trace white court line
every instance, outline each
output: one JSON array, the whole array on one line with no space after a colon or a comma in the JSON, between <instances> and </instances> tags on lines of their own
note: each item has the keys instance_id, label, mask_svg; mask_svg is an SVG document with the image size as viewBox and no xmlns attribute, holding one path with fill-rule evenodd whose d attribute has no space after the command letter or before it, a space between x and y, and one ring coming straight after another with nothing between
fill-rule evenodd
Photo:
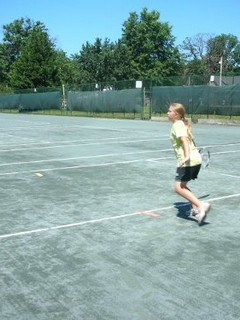
<instances>
[{"instance_id":1,"label":"white court line","mask_svg":"<svg viewBox=\"0 0 240 320\"><path fill-rule=\"evenodd\" d=\"M240 179L240 176L228 174L223 173L219 172L215 172L215 174L220 175L227 176L228 177Z\"/></svg>"},{"instance_id":2,"label":"white court line","mask_svg":"<svg viewBox=\"0 0 240 320\"><path fill-rule=\"evenodd\" d=\"M30 123L31 124L36 123L36 122L30 121L29 120L17 119L18 120L14 120L18 122ZM51 123L49 122L45 122L37 121L37 123L38 126L45 125L51 125Z\"/></svg>"},{"instance_id":3,"label":"white court line","mask_svg":"<svg viewBox=\"0 0 240 320\"><path fill-rule=\"evenodd\" d=\"M0 128L0 132L11 131L15 131L13 132L24 129L27 130L33 128L33 129L40 128L42 130L43 127L44 129L45 125L33 125L31 126L21 126L9 128L10 127L2 127Z\"/></svg>"},{"instance_id":4,"label":"white court line","mask_svg":"<svg viewBox=\"0 0 240 320\"><path fill-rule=\"evenodd\" d=\"M116 139L120 139L118 138L113 138L99 139L102 141L94 142L85 142L90 140L89 139L81 140L77 140L61 141L61 145L51 145L55 143L53 142L46 142L18 144L21 146L37 145L37 147L25 148L18 148L0 149L0 152L5 152L24 151L35 150L46 149L63 148L67 147L80 146L103 145L110 144L123 144L132 143L154 141L162 141L169 140L169 139L166 135L166 138L163 137L159 138L157 137L153 139L153 138L137 140L111 141L108 140L112 139L110 140ZM213 154L230 153L239 152L240 150L237 150L233 151L227 151L211 153ZM79 142L81 143L74 144L71 142ZM44 145L42 144L49 144L46 146L41 146L39 145ZM228 145L218 145L221 146L227 146L231 144L226 144ZM64 143L69 143L70 141L70 144L66 144ZM204 146L199 146L199 148L200 148ZM209 146L205 146L203 147L208 147ZM95 140L97 139L92 139ZM237 144L232 144L235 145Z\"/></svg>"},{"instance_id":5,"label":"white court line","mask_svg":"<svg viewBox=\"0 0 240 320\"><path fill-rule=\"evenodd\" d=\"M231 151L227 151L215 152L211 152L211 154L218 155L218 154L222 154L235 153L240 152L240 150L229 150Z\"/></svg>"},{"instance_id":6,"label":"white court line","mask_svg":"<svg viewBox=\"0 0 240 320\"><path fill-rule=\"evenodd\" d=\"M160 160L172 159L176 159L176 157L174 156L170 157L164 157L156 158L146 159L146 161L153 162L158 162ZM171 150L173 149L168 149Z\"/></svg>"},{"instance_id":7,"label":"white court line","mask_svg":"<svg viewBox=\"0 0 240 320\"><path fill-rule=\"evenodd\" d=\"M48 149L63 148L77 146L86 146L97 145L116 144L125 144L132 143L145 142L160 141L159 137L155 139L146 139L136 140L118 141L100 142L83 143L63 145L47 146L38 147L26 148L21 148L5 149L1 149L0 152L5 152L22 151L37 150Z\"/></svg>"},{"instance_id":8,"label":"white court line","mask_svg":"<svg viewBox=\"0 0 240 320\"><path fill-rule=\"evenodd\" d=\"M62 170L80 169L84 168L101 167L115 165L122 164L137 163L135 162L147 161L144 159L137 159L135 160L131 160L121 161L111 162L96 164L84 165L80 165L64 167L47 168L43 169L39 168L34 170L20 171L16 171L4 173L0 173L0 176L11 175L12 175L27 173L46 172Z\"/></svg>"},{"instance_id":9,"label":"white court line","mask_svg":"<svg viewBox=\"0 0 240 320\"><path fill-rule=\"evenodd\" d=\"M47 129L52 129L52 128L56 129L57 128L66 129L70 128L69 129L77 128L77 129L81 128L86 129L110 131L121 132L132 132L136 133L136 130L124 129L111 127L107 127L93 126L76 124L74 125L68 124L70 125L54 125L50 123L47 126ZM5 131L13 131L25 129L25 130L32 129L41 129L45 128L46 125L41 125L35 124L31 126L21 126L9 128L2 127L0 128L0 132Z\"/></svg>"},{"instance_id":10,"label":"white court line","mask_svg":"<svg viewBox=\"0 0 240 320\"><path fill-rule=\"evenodd\" d=\"M66 158L61 158L37 160L28 161L14 162L0 164L0 167L3 166L20 165L24 164L43 163L48 162L67 161L85 159L91 159L107 157L120 156L131 155L149 153L164 152L168 151L172 151L172 149L164 149L160 150L151 150L134 152L118 153L103 154L91 156L85 156ZM168 159L166 158L156 158L157 160L162 159ZM153 161L155 160L149 159L147 160L149 161ZM171 158L173 157L168 157Z\"/></svg>"},{"instance_id":11,"label":"white court line","mask_svg":"<svg viewBox=\"0 0 240 320\"><path fill-rule=\"evenodd\" d=\"M35 124L36 122L32 121L32 118L30 122L30 120L19 119L15 118L14 121L19 122L21 122ZM37 124L42 125L51 124L51 122L39 121L38 122L37 120ZM10 116L14 116L18 117L21 115L17 114L13 114ZM5 122L7 120L2 118L0 120L1 121ZM7 117L8 119L10 118L8 117Z\"/></svg>"},{"instance_id":12,"label":"white court line","mask_svg":"<svg viewBox=\"0 0 240 320\"><path fill-rule=\"evenodd\" d=\"M60 142L63 147L66 146L66 148L69 144L70 143L80 142L80 146L84 141L84 145L87 145L87 143L92 143L92 142L97 140L99 142L106 142L114 140L117 140L126 139L126 137L114 137L110 138L103 138L95 139L97 138L87 139L68 140L54 141L55 142L47 141L34 142L24 143L19 143L5 144L7 143L1 144L0 142L0 146L2 147L6 146L7 147L17 146L16 145L19 147L32 146L53 145L54 148L54 145ZM155 138L160 141L162 141L169 140L163 136L160 138L156 137L158 136L153 136L148 140L150 141L154 138L155 140ZM11 151L15 149L6 149L7 151ZM22 149L24 150L28 150L30 149L24 148ZM117 143L119 141L115 142ZM138 141L137 139L136 142Z\"/></svg>"},{"instance_id":13,"label":"white court line","mask_svg":"<svg viewBox=\"0 0 240 320\"><path fill-rule=\"evenodd\" d=\"M205 147L209 148L222 147L227 146L225 147L229 146L233 146L238 145L240 144L240 142L237 142L233 143L219 144L207 145L203 145L198 147Z\"/></svg>"},{"instance_id":14,"label":"white court line","mask_svg":"<svg viewBox=\"0 0 240 320\"><path fill-rule=\"evenodd\" d=\"M132 213L119 215L96 219L83 221L78 222L69 224L53 226L53 227L42 228L19 232L0 235L0 239L4 239L13 237L22 236L45 232L53 230L75 227L90 224L97 223L105 221L109 221L113 220L120 219L132 216L140 215L142 214L138 211ZM222 200L224 199L228 199L236 197L240 197L240 193L238 194L233 194L226 196L219 197L213 198L208 200L209 202ZM147 213L158 211L164 211L169 210L175 208L175 206L170 206L166 207L163 207L146 210L144 211ZM179 206L184 206L189 205L186 203Z\"/></svg>"},{"instance_id":15,"label":"white court line","mask_svg":"<svg viewBox=\"0 0 240 320\"><path fill-rule=\"evenodd\" d=\"M0 146L5 146L5 145L8 147L19 145L17 146L27 146L31 145L32 146L37 145L35 146L47 144L48 145L53 145L60 142L61 144L65 144L79 142L91 142L96 140L96 137L91 139L84 139L70 140L52 141L43 141L27 143L19 143L21 144L16 143L8 144L4 143L4 144L0 144ZM114 137L110 138L101 138L97 139L98 141L102 141L115 140L126 139L126 137ZM156 138L158 137L156 136L155 136ZM12 134L11 136L13 136Z\"/></svg>"},{"instance_id":16,"label":"white court line","mask_svg":"<svg viewBox=\"0 0 240 320\"><path fill-rule=\"evenodd\" d=\"M46 168L38 168L33 170L15 171L3 173L0 173L0 176L15 175L20 174L31 173L42 172L46 172L64 170L81 169L85 168L100 167L110 166L117 165L122 165L132 163L142 162L147 161L156 162L160 160L171 159L175 159L175 157L171 156L173 157L150 158L146 159L141 159L129 160L121 161L109 162L97 164L79 165L62 167ZM172 151L172 149L163 149L162 151ZM155 151L160 152L160 150Z\"/></svg>"},{"instance_id":17,"label":"white court line","mask_svg":"<svg viewBox=\"0 0 240 320\"><path fill-rule=\"evenodd\" d=\"M227 196L218 197L210 199L207 201L211 201L211 202L220 200L227 199L231 198L238 197L240 196L240 193L236 194L232 194Z\"/></svg>"}]
</instances>

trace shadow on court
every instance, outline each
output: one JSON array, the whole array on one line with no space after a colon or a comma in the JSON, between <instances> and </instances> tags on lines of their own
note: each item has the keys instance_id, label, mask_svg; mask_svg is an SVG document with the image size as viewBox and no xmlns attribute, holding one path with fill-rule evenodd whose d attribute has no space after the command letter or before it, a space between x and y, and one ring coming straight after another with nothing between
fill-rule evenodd
<instances>
[{"instance_id":1,"label":"shadow on court","mask_svg":"<svg viewBox=\"0 0 240 320\"><path fill-rule=\"evenodd\" d=\"M192 217L189 216L189 211L191 210L191 206L190 206L189 202L176 202L175 201L174 206L177 210L177 217L188 220L196 222L198 221ZM205 194L207 195L200 196L199 199L202 200L206 199L210 197L210 194ZM201 226L208 224L208 222L206 221L203 222ZM207 218L206 219L207 221Z\"/></svg>"},{"instance_id":2,"label":"shadow on court","mask_svg":"<svg viewBox=\"0 0 240 320\"><path fill-rule=\"evenodd\" d=\"M179 218L195 222L196 224L197 222L197 221L194 217L190 217L189 214L189 210L190 212L191 206L186 202L178 202L174 203L174 207L177 209L177 215L175 215ZM209 222L207 222L207 216L206 219L201 225L201 227L205 225L209 224Z\"/></svg>"}]
</instances>

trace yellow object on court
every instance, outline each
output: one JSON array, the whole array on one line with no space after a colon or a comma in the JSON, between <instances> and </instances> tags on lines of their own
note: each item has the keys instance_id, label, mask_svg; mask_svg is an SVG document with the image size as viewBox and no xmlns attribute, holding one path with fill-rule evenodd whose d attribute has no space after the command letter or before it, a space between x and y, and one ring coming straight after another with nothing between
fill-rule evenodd
<instances>
[{"instance_id":1,"label":"yellow object on court","mask_svg":"<svg viewBox=\"0 0 240 320\"><path fill-rule=\"evenodd\" d=\"M41 177L44 175L40 173L35 173L36 176Z\"/></svg>"}]
</instances>

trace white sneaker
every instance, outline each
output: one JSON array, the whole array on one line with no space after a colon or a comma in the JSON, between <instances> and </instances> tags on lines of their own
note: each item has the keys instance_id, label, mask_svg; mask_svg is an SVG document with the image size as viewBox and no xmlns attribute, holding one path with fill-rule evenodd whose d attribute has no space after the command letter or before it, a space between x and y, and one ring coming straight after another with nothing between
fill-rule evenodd
<instances>
[{"instance_id":1,"label":"white sneaker","mask_svg":"<svg viewBox=\"0 0 240 320\"><path fill-rule=\"evenodd\" d=\"M196 208L192 208L191 210L187 211L187 214L190 216L196 216L200 211L200 209ZM204 209L206 213L209 211L211 206L210 203L206 202L202 202Z\"/></svg>"},{"instance_id":2,"label":"white sneaker","mask_svg":"<svg viewBox=\"0 0 240 320\"><path fill-rule=\"evenodd\" d=\"M206 213L208 213L209 209L210 211L211 205L211 204L207 202L202 202L203 205Z\"/></svg>"},{"instance_id":3,"label":"white sneaker","mask_svg":"<svg viewBox=\"0 0 240 320\"><path fill-rule=\"evenodd\" d=\"M207 215L207 213L210 209L211 205L207 202L202 202L200 208L198 210L199 212L195 216L197 220L199 225L201 225L204 221Z\"/></svg>"},{"instance_id":4,"label":"white sneaker","mask_svg":"<svg viewBox=\"0 0 240 320\"><path fill-rule=\"evenodd\" d=\"M192 210L187 211L187 215L190 217L194 217L199 213L199 209L195 208L190 209Z\"/></svg>"}]
</instances>

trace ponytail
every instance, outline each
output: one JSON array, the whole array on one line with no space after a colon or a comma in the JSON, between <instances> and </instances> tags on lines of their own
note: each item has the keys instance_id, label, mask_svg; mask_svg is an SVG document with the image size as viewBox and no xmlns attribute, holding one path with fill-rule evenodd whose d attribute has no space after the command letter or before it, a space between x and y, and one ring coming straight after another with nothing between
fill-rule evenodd
<instances>
[{"instance_id":1,"label":"ponytail","mask_svg":"<svg viewBox=\"0 0 240 320\"><path fill-rule=\"evenodd\" d=\"M187 128L187 133L189 138L192 138L192 132L191 123L190 119L183 117L182 120Z\"/></svg>"},{"instance_id":2,"label":"ponytail","mask_svg":"<svg viewBox=\"0 0 240 320\"><path fill-rule=\"evenodd\" d=\"M173 103L172 102L171 107L174 108L175 112L177 112L179 114L180 120L182 120L187 128L187 133L189 138L192 138L191 121L190 119L186 118L185 117L185 107L180 103Z\"/></svg>"}]
</instances>

